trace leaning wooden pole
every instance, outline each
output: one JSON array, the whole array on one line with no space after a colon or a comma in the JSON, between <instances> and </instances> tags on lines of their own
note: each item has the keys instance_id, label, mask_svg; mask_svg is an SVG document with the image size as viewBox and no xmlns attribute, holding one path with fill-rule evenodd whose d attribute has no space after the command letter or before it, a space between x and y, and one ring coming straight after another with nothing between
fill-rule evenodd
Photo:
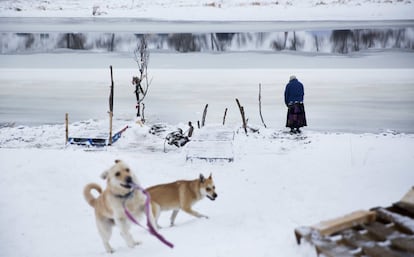
<instances>
[{"instance_id":1,"label":"leaning wooden pole","mask_svg":"<svg viewBox=\"0 0 414 257\"><path fill-rule=\"evenodd\" d=\"M69 134L69 128L68 124L69 122L68 113L66 113L65 116L65 144L68 144Z\"/></svg>"},{"instance_id":2,"label":"leaning wooden pole","mask_svg":"<svg viewBox=\"0 0 414 257\"><path fill-rule=\"evenodd\" d=\"M225 108L223 119L223 124L222 122L223 126L225 125L226 117L228 109L229 108Z\"/></svg>"},{"instance_id":3,"label":"leaning wooden pole","mask_svg":"<svg viewBox=\"0 0 414 257\"><path fill-rule=\"evenodd\" d=\"M244 130L247 135L247 123L245 117L244 107L242 106L241 105L238 99L236 97L236 101L240 111L242 119L243 125Z\"/></svg>"},{"instance_id":4,"label":"leaning wooden pole","mask_svg":"<svg viewBox=\"0 0 414 257\"><path fill-rule=\"evenodd\" d=\"M110 89L109 104L109 141L108 145L112 145L112 128L113 110L114 90L113 73L112 66L110 66L111 85Z\"/></svg>"},{"instance_id":5,"label":"leaning wooden pole","mask_svg":"<svg viewBox=\"0 0 414 257\"><path fill-rule=\"evenodd\" d=\"M204 127L205 125L205 121L207 113L208 104L207 103L204 109L202 118L201 127Z\"/></svg>"},{"instance_id":6,"label":"leaning wooden pole","mask_svg":"<svg viewBox=\"0 0 414 257\"><path fill-rule=\"evenodd\" d=\"M262 115L262 111L261 98L261 83L259 83L259 97L258 95L259 101L259 112L261 120L265 128L267 128L266 124L265 123Z\"/></svg>"}]
</instances>

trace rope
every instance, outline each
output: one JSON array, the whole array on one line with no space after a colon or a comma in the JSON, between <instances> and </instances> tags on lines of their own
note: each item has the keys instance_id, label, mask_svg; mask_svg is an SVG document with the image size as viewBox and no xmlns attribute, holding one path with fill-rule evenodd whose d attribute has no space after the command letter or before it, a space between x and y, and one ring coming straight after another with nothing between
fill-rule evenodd
<instances>
[{"instance_id":1,"label":"rope","mask_svg":"<svg viewBox=\"0 0 414 257\"><path fill-rule=\"evenodd\" d=\"M167 246L174 249L174 245L170 242L165 239L161 234L159 234L153 226L150 219L150 213L149 213L151 209L150 202L150 196L148 192L144 189L138 185L134 183L129 184L135 189L139 190L146 196L145 207L145 213L147 217L147 227L142 226L133 216L126 207L125 203L123 204L125 215L135 224L143 228L149 232L150 234L154 236Z\"/></svg>"}]
</instances>

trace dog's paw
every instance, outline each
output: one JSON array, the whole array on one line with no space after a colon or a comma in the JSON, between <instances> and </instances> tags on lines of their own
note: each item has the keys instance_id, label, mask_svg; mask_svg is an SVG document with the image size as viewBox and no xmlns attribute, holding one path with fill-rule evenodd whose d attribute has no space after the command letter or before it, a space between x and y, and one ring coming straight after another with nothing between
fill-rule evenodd
<instances>
[{"instance_id":1,"label":"dog's paw","mask_svg":"<svg viewBox=\"0 0 414 257\"><path fill-rule=\"evenodd\" d=\"M127 245L131 248L133 248L138 245L142 244L142 242L138 241L134 241L130 243Z\"/></svg>"},{"instance_id":2,"label":"dog's paw","mask_svg":"<svg viewBox=\"0 0 414 257\"><path fill-rule=\"evenodd\" d=\"M112 247L108 246L105 246L106 252L110 254L114 253L115 251Z\"/></svg>"},{"instance_id":3,"label":"dog's paw","mask_svg":"<svg viewBox=\"0 0 414 257\"><path fill-rule=\"evenodd\" d=\"M200 219L201 218L209 219L209 217L205 215L200 215Z\"/></svg>"}]
</instances>

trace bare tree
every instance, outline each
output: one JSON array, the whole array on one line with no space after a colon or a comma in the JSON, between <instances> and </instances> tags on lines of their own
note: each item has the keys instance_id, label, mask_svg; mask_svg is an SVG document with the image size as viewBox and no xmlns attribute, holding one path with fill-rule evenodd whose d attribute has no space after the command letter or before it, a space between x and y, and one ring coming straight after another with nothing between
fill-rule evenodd
<instances>
[{"instance_id":1,"label":"bare tree","mask_svg":"<svg viewBox=\"0 0 414 257\"><path fill-rule=\"evenodd\" d=\"M135 91L134 91L136 98L137 103L136 104L137 114L137 118L141 119L141 121L145 121L143 118L143 113L141 113L141 105L147 94L151 81L148 81L148 74L147 69L149 61L149 53L147 41L147 38L144 34L140 39L140 40L134 52L134 59L138 65L139 75L132 78L132 83L135 87Z\"/></svg>"}]
</instances>

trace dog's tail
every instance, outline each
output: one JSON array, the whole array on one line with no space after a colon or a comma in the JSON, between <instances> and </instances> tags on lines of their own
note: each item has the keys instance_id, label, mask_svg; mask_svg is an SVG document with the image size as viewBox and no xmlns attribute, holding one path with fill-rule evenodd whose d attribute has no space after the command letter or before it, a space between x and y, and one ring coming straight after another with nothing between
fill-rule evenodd
<instances>
[{"instance_id":1,"label":"dog's tail","mask_svg":"<svg viewBox=\"0 0 414 257\"><path fill-rule=\"evenodd\" d=\"M83 192L85 200L89 203L88 204L92 206L93 207L95 207L96 199L91 193L91 190L94 189L100 194L102 193L102 189L99 185L94 183L89 183L91 184L86 185Z\"/></svg>"}]
</instances>

